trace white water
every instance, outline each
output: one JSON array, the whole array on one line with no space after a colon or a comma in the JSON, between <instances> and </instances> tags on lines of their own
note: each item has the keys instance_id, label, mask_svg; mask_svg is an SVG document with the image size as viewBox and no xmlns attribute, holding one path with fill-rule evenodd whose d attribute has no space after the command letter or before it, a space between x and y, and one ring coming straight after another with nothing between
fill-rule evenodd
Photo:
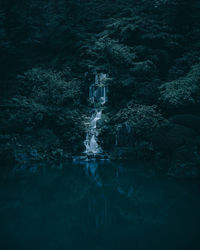
<instances>
[{"instance_id":1,"label":"white water","mask_svg":"<svg viewBox=\"0 0 200 250\"><path fill-rule=\"evenodd\" d=\"M106 74L101 73L96 75L95 79L95 83L90 86L89 91L89 97L94 107L94 112L92 116L91 117L89 125L84 143L86 149L85 150L86 155L94 155L102 153L102 150L98 143L98 138L99 132L97 126L97 122L101 119L102 115L103 106L107 101L107 90L106 81L107 77Z\"/></svg>"}]
</instances>

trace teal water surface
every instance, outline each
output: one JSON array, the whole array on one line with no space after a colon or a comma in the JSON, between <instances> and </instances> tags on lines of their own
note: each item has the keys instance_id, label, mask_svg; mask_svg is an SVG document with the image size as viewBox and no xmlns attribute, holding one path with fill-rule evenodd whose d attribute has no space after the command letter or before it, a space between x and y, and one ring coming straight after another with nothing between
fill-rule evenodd
<instances>
[{"instance_id":1,"label":"teal water surface","mask_svg":"<svg viewBox=\"0 0 200 250\"><path fill-rule=\"evenodd\" d=\"M21 165L16 167L8 173L1 173L0 184L0 250L8 250L78 250L173 250L200 250L199 224L200 220L200 183L196 180L175 180L159 173L151 166L130 162L91 161L87 162L68 163L55 165L43 164Z\"/></svg>"}]
</instances>

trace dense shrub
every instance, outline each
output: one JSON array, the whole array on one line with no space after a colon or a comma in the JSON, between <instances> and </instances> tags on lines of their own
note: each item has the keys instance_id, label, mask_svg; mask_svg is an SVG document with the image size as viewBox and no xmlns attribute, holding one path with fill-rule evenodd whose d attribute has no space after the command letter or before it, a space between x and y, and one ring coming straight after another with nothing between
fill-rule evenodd
<instances>
[{"instance_id":1,"label":"dense shrub","mask_svg":"<svg viewBox=\"0 0 200 250\"><path fill-rule=\"evenodd\" d=\"M176 107L184 106L190 104L199 103L200 93L200 64L195 64L192 68L190 72L185 76L173 81L165 83L160 86L160 98L164 104Z\"/></svg>"},{"instance_id":2,"label":"dense shrub","mask_svg":"<svg viewBox=\"0 0 200 250\"><path fill-rule=\"evenodd\" d=\"M151 143L147 138L155 128L160 127L166 122L158 110L181 108L181 112L185 112L184 106L200 103L200 71L199 60L200 22L199 13L200 5L198 0L119 0L115 1L107 0L91 0L85 1L63 0L40 0L12 1L2 0L0 4L0 68L1 84L0 89L1 101L0 127L5 134L21 133L33 135L37 129L43 127L45 131L52 131L46 135L54 134L62 143L62 147L69 151L75 150L81 152L84 139L84 115L88 114L88 87L94 80L95 72L107 73L111 80L107 82L109 91L109 100L104 111L109 118L107 123L102 117L99 129L107 132L100 142L115 145L115 132L118 127L121 132L121 138L125 145L131 141L133 147L133 141L126 129L137 137L137 151L147 151L151 153ZM180 109L175 109L177 114ZM199 105L195 105L196 111ZM168 132L173 135L173 131Z\"/></svg>"},{"instance_id":3,"label":"dense shrub","mask_svg":"<svg viewBox=\"0 0 200 250\"><path fill-rule=\"evenodd\" d=\"M46 105L69 105L73 104L74 105L78 105L80 101L80 97L81 93L80 90L81 84L79 80L73 79L67 81L64 76L64 72L57 72L52 70L39 68L33 68L22 75L18 76L18 80L22 83L22 93L29 94L34 101Z\"/></svg>"},{"instance_id":4,"label":"dense shrub","mask_svg":"<svg viewBox=\"0 0 200 250\"><path fill-rule=\"evenodd\" d=\"M136 135L147 135L151 133L153 129L157 128L165 124L166 122L162 115L157 111L157 107L155 106L149 106L143 105L131 104L127 106L127 107L120 110L113 119L116 124L126 123L130 124L129 125L133 130Z\"/></svg>"},{"instance_id":5,"label":"dense shrub","mask_svg":"<svg viewBox=\"0 0 200 250\"><path fill-rule=\"evenodd\" d=\"M45 131L49 131L57 136L61 144L60 147L65 148L70 152L75 152L76 150L80 150L85 133L81 110L76 110L80 105L80 98L82 93L81 88L81 81L73 78L70 75L70 71L66 69L61 72L54 71L50 69L38 68L34 68L17 77L18 83L20 87L18 94L3 103L4 109L2 116L2 123L0 129L4 132L23 134L30 134L34 135L39 128L44 128ZM77 142L77 146L71 147L71 144Z\"/></svg>"},{"instance_id":6,"label":"dense shrub","mask_svg":"<svg viewBox=\"0 0 200 250\"><path fill-rule=\"evenodd\" d=\"M108 60L110 64L111 62L117 65L121 65L126 64L124 65L129 65L133 64L133 63L136 58L136 56L134 52L131 48L127 46L122 44L117 40L112 39L107 36L103 34L102 33L103 36L98 39L95 44L93 48L89 52L89 54L93 55L96 54L96 56L103 56L106 63Z\"/></svg>"}]
</instances>

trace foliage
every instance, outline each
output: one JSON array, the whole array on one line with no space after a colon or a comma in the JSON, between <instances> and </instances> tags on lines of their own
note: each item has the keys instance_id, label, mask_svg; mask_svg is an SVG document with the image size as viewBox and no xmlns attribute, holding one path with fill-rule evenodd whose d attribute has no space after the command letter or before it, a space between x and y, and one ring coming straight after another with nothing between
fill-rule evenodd
<instances>
[{"instance_id":1,"label":"foliage","mask_svg":"<svg viewBox=\"0 0 200 250\"><path fill-rule=\"evenodd\" d=\"M37 103L33 100L24 96L15 96L10 100L6 102L8 103L4 103L4 112L2 112L3 117L2 122L2 126L1 128L4 132L7 128L7 131L12 132L21 132L19 133L31 131L39 126L44 122L44 118L48 113L48 108L41 104Z\"/></svg>"},{"instance_id":2,"label":"foliage","mask_svg":"<svg viewBox=\"0 0 200 250\"><path fill-rule=\"evenodd\" d=\"M171 82L164 83L164 84L160 86L160 99L162 100L164 104L173 106L178 107L180 106L184 106L191 103L192 104L199 102L198 100L200 96L200 64L195 64L192 68L190 72L185 76Z\"/></svg>"},{"instance_id":3,"label":"foliage","mask_svg":"<svg viewBox=\"0 0 200 250\"><path fill-rule=\"evenodd\" d=\"M146 135L150 134L153 130L154 129L159 127L165 124L165 121L161 114L157 111L157 107L155 106L148 106L144 105L130 104L125 108L121 109L116 115L114 118L114 122L118 124L123 123L128 123L131 127L136 135Z\"/></svg>"},{"instance_id":4,"label":"foliage","mask_svg":"<svg viewBox=\"0 0 200 250\"><path fill-rule=\"evenodd\" d=\"M80 107L81 83L78 79L71 78L70 71L66 69L62 72L54 71L50 69L38 68L33 68L27 71L23 74L18 76L17 78L20 89L17 95L4 102L4 118L0 131L2 128L4 132L5 129L11 133L32 133L40 127L46 128L49 132L53 131L54 134L59 137L62 147L67 148L69 152L73 151L80 150L80 146L79 141L83 141L84 130L84 126L81 112L74 107ZM71 144L77 142L77 146L72 148Z\"/></svg>"},{"instance_id":5,"label":"foliage","mask_svg":"<svg viewBox=\"0 0 200 250\"><path fill-rule=\"evenodd\" d=\"M198 117L200 113L198 104L200 95L199 76L200 68L199 64L200 52L200 17L199 13L200 5L198 0L115 0L90 0L86 1L62 0L20 0L12 1L2 0L0 4L0 72L1 82L0 86L1 122L0 130L11 135L15 133L34 135L34 131L42 127L59 138L60 146L68 151L74 151L81 152L84 138L84 117L88 112L88 88L93 80L95 72L107 73L110 79L107 83L109 87L109 99L105 112L110 119L107 130L108 134L112 134L112 130L120 124L128 123L138 137L138 152L143 146L145 150L152 144L145 137L166 121L160 113L166 114L166 119L170 115L168 111L177 113L180 106L182 113L187 113L191 103ZM102 131L106 129L106 125L102 122ZM86 75L92 75L91 80Z\"/></svg>"},{"instance_id":6,"label":"foliage","mask_svg":"<svg viewBox=\"0 0 200 250\"><path fill-rule=\"evenodd\" d=\"M96 47L98 52L99 50L99 53L104 53L108 60L112 61L110 62L115 62L116 64L120 64L120 65L124 64L129 65L133 64L133 63L136 58L136 56L132 50L127 46L121 44L116 40L111 39L106 37L102 37L96 43Z\"/></svg>"},{"instance_id":7,"label":"foliage","mask_svg":"<svg viewBox=\"0 0 200 250\"><path fill-rule=\"evenodd\" d=\"M75 79L66 81L64 77L64 72L58 72L48 69L37 68L33 68L22 75L18 76L18 80L22 83L22 93L24 89L29 90L29 93L32 99L37 102L48 105L64 105L69 104L77 105L80 100L80 88L81 82Z\"/></svg>"}]
</instances>

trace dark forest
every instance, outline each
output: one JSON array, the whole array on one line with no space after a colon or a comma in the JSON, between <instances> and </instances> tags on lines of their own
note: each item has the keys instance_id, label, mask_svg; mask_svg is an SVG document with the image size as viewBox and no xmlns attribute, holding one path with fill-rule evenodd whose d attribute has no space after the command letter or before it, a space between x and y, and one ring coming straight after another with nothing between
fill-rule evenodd
<instances>
[{"instance_id":1,"label":"dark forest","mask_svg":"<svg viewBox=\"0 0 200 250\"><path fill-rule=\"evenodd\" d=\"M199 179L200 175L200 0L0 0L0 190L0 239L0 250L52 249L83 250L134 250L195 250L200 249L197 236L200 219Z\"/></svg>"}]
</instances>

